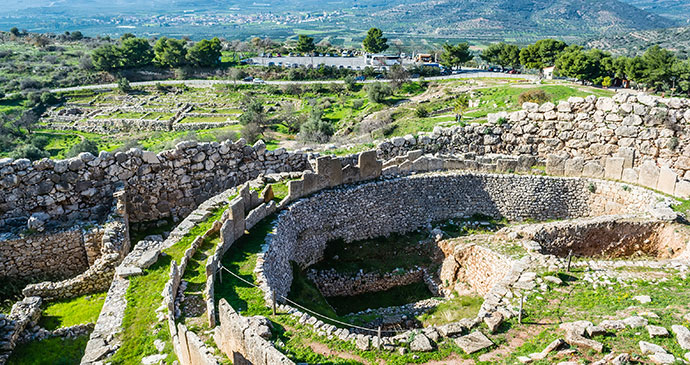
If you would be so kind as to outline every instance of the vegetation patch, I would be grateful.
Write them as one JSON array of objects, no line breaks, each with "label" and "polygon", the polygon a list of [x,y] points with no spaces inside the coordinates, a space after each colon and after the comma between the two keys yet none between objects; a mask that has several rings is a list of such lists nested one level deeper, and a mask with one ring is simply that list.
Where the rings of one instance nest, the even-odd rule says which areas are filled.
[{"label": "vegetation patch", "polygon": [[42,315],[39,321],[39,326],[49,330],[81,324],[95,323],[98,318],[106,297],[106,293],[96,293],[82,296],[72,299],[49,303],[43,310]]}]

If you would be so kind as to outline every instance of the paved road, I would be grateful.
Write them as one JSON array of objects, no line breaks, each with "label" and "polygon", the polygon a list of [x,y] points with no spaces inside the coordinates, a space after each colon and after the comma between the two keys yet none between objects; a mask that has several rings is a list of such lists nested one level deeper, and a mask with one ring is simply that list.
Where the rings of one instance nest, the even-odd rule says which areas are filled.
[{"label": "paved road", "polygon": [[[189,87],[213,87],[214,85],[241,84],[255,84],[251,82],[234,81],[230,80],[162,80],[158,81],[130,82],[130,86],[155,86],[156,84],[169,85],[178,85],[183,84]],[[535,80],[539,77],[535,75],[515,75],[500,73],[476,71],[471,71],[453,75],[432,77],[424,78],[427,80],[441,80],[454,79],[477,78],[509,78]],[[118,88],[116,83],[90,85],[53,89],[50,92],[66,92],[84,90],[106,90]],[[323,80],[319,81],[265,81],[265,84],[274,85],[299,84],[341,84],[345,82],[341,80]],[[363,83],[371,83],[381,80],[368,79]]]}]

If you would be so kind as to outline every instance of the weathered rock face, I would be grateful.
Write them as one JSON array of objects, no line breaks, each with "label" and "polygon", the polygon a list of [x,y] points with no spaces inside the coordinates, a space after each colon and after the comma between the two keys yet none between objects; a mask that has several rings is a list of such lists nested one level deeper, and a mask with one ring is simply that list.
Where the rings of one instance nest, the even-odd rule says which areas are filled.
[{"label": "weathered rock face", "polygon": [[267,152],[264,146],[255,148],[247,145],[241,140],[235,143],[207,143],[185,142],[178,144],[174,150],[165,151],[158,154],[134,149],[124,153],[101,152],[98,157],[85,153],[71,159],[58,161],[43,160],[32,163],[27,160],[0,159],[0,226],[25,226],[32,213],[41,212],[48,214],[51,220],[73,221],[102,219],[108,213],[111,197],[117,183],[124,183],[129,196],[129,209],[132,221],[147,221],[169,216],[184,217],[194,208],[214,194],[264,173],[291,171],[299,171],[309,168],[306,155],[299,153],[290,153],[282,149]]},{"label": "weathered rock face", "polygon": [[583,157],[584,161],[595,160],[616,154],[626,160],[625,168],[638,167],[646,160],[671,167],[680,176],[690,180],[690,99],[665,99],[652,96],[620,93],[611,98],[572,98],[559,104],[555,112],[551,103],[540,106],[526,102],[522,110],[509,113],[505,124],[492,123],[498,117],[488,116],[489,123],[436,129],[431,133],[396,138],[378,145],[378,155],[386,160],[404,154],[408,151],[420,149],[427,153],[441,152],[446,153],[472,152],[481,155],[494,153],[538,156],[545,159],[547,154],[558,154]]}]

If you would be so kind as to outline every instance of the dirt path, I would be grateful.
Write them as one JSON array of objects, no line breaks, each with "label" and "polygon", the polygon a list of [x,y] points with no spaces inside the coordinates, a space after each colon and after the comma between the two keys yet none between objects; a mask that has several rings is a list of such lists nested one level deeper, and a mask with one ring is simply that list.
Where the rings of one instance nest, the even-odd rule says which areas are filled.
[{"label": "dirt path", "polygon": [[328,357],[333,356],[343,359],[357,361],[363,363],[367,363],[367,361],[359,356],[350,353],[337,351],[331,349],[326,345],[322,343],[314,342],[310,342],[306,344],[314,351],[314,352]]}]

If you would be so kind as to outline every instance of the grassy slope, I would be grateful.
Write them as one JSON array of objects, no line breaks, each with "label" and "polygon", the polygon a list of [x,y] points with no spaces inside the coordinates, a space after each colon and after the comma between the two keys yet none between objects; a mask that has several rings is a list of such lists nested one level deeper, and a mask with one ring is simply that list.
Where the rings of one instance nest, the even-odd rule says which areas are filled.
[{"label": "grassy slope", "polygon": [[220,209],[209,218],[196,226],[176,244],[163,252],[167,255],[162,255],[154,265],[144,271],[144,275],[131,278],[126,295],[127,305],[122,327],[126,329],[121,335],[122,345],[111,360],[113,364],[127,364],[139,362],[142,357],[157,353],[153,345],[155,339],[163,340],[166,344],[166,353],[171,354],[165,361],[170,364],[175,358],[172,352],[172,346],[170,342],[170,335],[167,329],[167,322],[159,323],[156,318],[155,309],[161,305],[162,300],[161,293],[168,278],[171,263],[173,259],[179,264],[184,252],[191,244],[195,238],[209,229],[214,221],[219,219],[224,210]]},{"label": "grassy slope", "polygon": [[18,345],[14,350],[7,363],[9,365],[65,365],[78,364],[83,356],[88,340],[88,336],[83,336],[76,339],[70,339],[52,338],[41,341]]},{"label": "grassy slope", "polygon": [[50,303],[45,308],[39,321],[39,325],[49,330],[53,330],[58,328],[71,326],[79,324],[93,323],[97,320],[105,299],[107,293],[99,293],[78,297],[73,299]]}]

